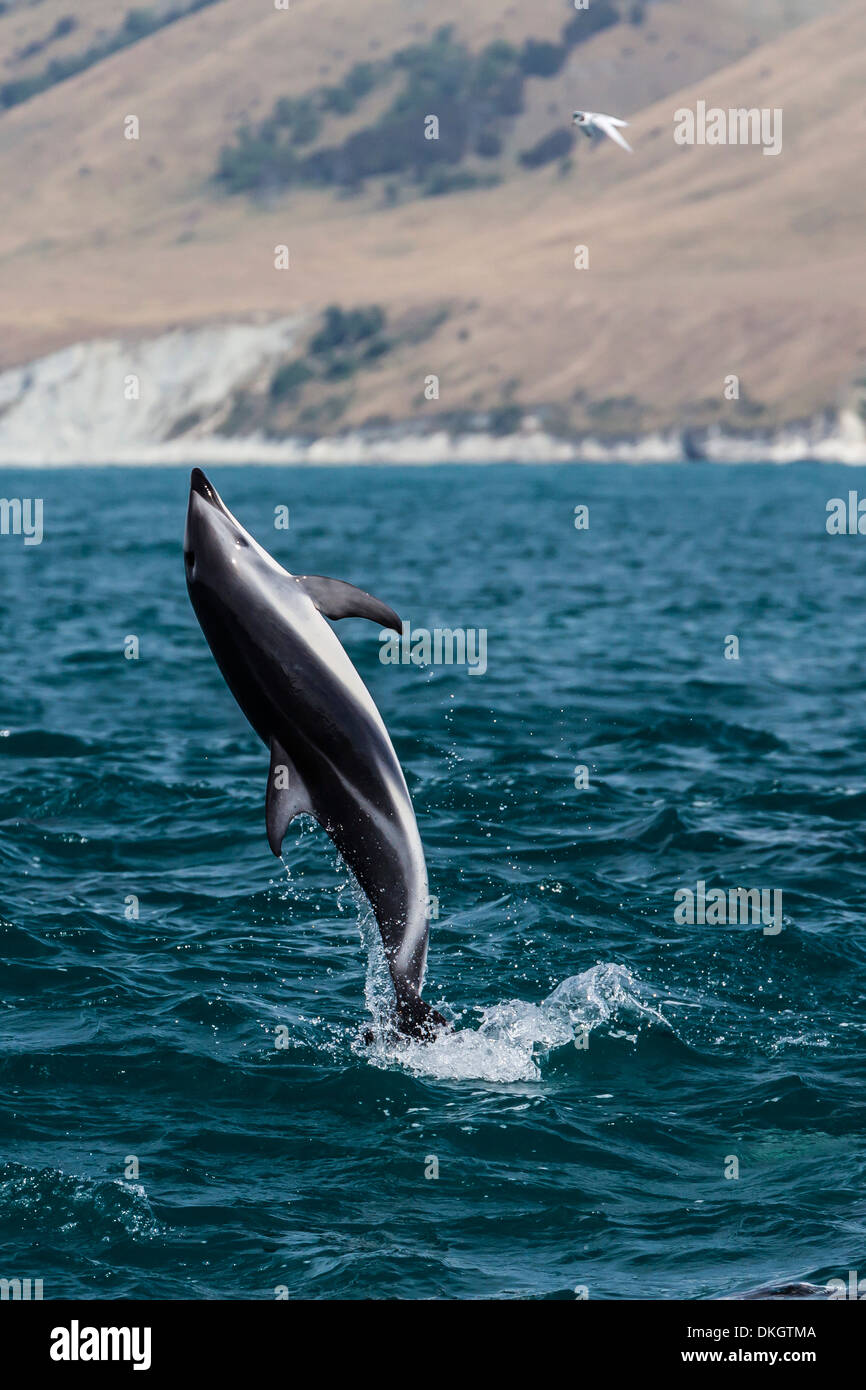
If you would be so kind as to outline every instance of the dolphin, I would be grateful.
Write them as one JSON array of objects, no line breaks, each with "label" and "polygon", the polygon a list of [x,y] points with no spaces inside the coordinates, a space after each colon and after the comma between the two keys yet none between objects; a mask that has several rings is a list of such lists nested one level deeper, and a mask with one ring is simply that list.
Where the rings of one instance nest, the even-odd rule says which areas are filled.
[{"label": "dolphin", "polygon": [[426,863],[405,778],[378,708],[327,619],[361,615],[400,633],[400,619],[388,605],[347,583],[325,577],[289,574],[236,520],[200,468],[192,469],[184,543],[184,559],[188,591],[196,616],[229,689],[271,755],[265,802],[268,845],[278,858],[289,823],[301,813],[314,817],[331,838],[369,900],[378,923],[396,998],[394,1024],[399,1032],[429,1041],[447,1021],[421,998],[429,934]]}]

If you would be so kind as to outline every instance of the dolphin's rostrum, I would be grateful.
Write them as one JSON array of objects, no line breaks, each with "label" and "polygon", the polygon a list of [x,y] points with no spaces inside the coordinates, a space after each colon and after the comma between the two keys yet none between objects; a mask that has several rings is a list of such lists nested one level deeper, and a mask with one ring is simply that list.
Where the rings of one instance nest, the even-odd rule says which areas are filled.
[{"label": "dolphin's rostrum", "polygon": [[378,923],[396,996],[395,1024],[401,1032],[430,1038],[446,1021],[420,998],[429,933],[426,865],[408,789],[390,739],[375,704],[327,619],[359,615],[400,632],[398,615],[379,600],[349,584],[317,576],[294,576],[281,567],[235,519],[200,469],[192,471],[184,546],[187,587],[196,615],[223,676],[246,717],[270,751],[266,804],[267,836],[272,851],[279,856],[285,831],[296,814],[312,815],[332,839],[370,901]]}]

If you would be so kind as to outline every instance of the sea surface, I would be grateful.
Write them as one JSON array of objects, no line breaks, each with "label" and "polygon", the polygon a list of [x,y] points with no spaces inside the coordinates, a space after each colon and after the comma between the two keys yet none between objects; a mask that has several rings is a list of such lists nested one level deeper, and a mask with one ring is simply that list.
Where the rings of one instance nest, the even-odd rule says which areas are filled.
[{"label": "sea surface", "polygon": [[[267,756],[224,685],[186,596],[181,546],[189,478],[182,468],[3,471],[2,495],[44,499],[43,543],[0,535],[0,1276],[42,1278],[45,1298],[181,1298],[716,1299],[799,1284],[817,1296],[830,1277],[866,1276],[864,1000],[866,972],[866,537],[826,534],[826,502],[863,482],[859,470],[820,466],[216,468],[211,476],[233,512],[290,570],[344,578],[382,597],[415,627],[485,630],[488,668],[381,663],[378,629],[355,619],[338,629],[378,704],[407,775],[440,915],[433,921],[425,996],[452,1017],[455,1030],[430,1046],[363,1040],[381,986],[372,916],[326,836],[309,821],[289,829],[282,866],[267,847],[263,817]],[[782,926],[675,921],[676,891],[698,885],[781,891]],[[589,528],[575,529],[578,505],[589,507]],[[289,507],[289,529],[274,528],[279,506]]]}]

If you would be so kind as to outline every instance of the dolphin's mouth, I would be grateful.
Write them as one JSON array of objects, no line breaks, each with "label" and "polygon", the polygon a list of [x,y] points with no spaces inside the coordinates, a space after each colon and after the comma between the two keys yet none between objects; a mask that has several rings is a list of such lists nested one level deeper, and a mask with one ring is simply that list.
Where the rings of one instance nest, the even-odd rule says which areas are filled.
[{"label": "dolphin's mouth", "polygon": [[191,492],[195,493],[213,505],[219,505],[219,500],[217,494],[200,468],[196,467],[191,471],[190,488]]},{"label": "dolphin's mouth", "polygon": [[194,540],[199,535],[202,518],[202,503],[225,516],[229,515],[225,505],[213,486],[200,468],[194,467],[191,472],[189,501],[183,551],[184,555],[185,569],[188,580],[193,579],[196,555]]}]

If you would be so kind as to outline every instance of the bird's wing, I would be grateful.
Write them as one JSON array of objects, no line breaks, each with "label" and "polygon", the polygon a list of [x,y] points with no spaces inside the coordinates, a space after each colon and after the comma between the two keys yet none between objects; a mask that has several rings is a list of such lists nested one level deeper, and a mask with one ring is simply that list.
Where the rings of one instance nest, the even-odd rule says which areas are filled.
[{"label": "bird's wing", "polygon": [[633,150],[617,128],[617,125],[626,124],[622,122],[614,123],[614,119],[607,117],[597,117],[595,124],[601,131],[627,151],[631,153]]}]

